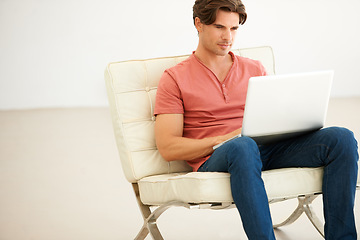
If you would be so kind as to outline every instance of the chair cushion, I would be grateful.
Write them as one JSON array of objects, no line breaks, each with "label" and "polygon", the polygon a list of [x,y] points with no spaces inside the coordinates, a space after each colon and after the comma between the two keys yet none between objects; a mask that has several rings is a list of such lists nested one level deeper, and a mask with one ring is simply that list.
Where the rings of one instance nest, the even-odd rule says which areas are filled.
[{"label": "chair cushion", "polygon": [[[217,172],[192,172],[188,173],[181,173],[165,174],[148,177],[142,179],[138,182],[139,186],[141,201],[147,205],[159,205],[171,201],[180,201],[190,203],[214,203],[225,202],[229,203],[233,202],[230,186],[230,174]],[[269,200],[277,200],[294,198],[301,195],[317,193],[321,193],[322,187],[323,168],[288,168],[284,169],[280,169],[265,171],[262,174]]]}]

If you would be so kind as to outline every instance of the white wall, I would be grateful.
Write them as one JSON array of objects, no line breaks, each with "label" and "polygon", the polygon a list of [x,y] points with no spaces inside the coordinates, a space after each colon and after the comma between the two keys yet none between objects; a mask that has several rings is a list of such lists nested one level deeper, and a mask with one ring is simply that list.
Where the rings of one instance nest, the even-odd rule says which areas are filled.
[{"label": "white wall", "polygon": [[[103,72],[107,62],[183,54],[189,54],[197,46],[197,35],[192,23],[192,7],[194,0],[142,0],[136,1],[114,0],[53,0],[49,1],[37,0],[0,0],[0,109],[91,106],[106,106],[107,102],[103,76]],[[333,0],[294,0],[290,1],[244,0],[249,15],[248,22],[240,28],[234,48],[264,45],[270,45],[274,48],[278,73],[331,69],[335,69],[335,78],[332,96],[360,96],[360,74],[357,66],[360,62],[360,49],[357,45],[360,41],[360,16],[356,13],[360,6],[360,1],[356,0],[337,1]]]}]

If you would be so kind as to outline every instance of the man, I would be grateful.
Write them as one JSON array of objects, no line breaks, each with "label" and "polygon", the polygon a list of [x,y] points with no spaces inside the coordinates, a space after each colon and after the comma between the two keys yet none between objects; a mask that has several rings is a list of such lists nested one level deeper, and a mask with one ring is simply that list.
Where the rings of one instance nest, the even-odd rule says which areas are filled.
[{"label": "man", "polygon": [[357,176],[357,164],[358,158],[357,143],[352,132],[343,128],[326,128],[301,137],[267,145],[258,146],[251,138],[245,137],[237,138],[226,143],[214,151],[212,147],[240,133],[248,81],[251,76],[267,75],[260,62],[236,56],[230,50],[239,26],[245,23],[247,15],[241,0],[196,0],[193,8],[194,24],[198,32],[199,40],[197,49],[189,58],[172,68],[165,71],[159,83],[154,113],[156,116],[155,133],[157,145],[161,154],[167,161],[186,160],[195,171],[229,172],[233,198],[241,217],[244,229],[249,239],[275,239],[272,224],[267,197],[261,175],[262,170],[291,167],[315,167],[324,166],[323,192],[326,239],[357,239],[353,209]]}]

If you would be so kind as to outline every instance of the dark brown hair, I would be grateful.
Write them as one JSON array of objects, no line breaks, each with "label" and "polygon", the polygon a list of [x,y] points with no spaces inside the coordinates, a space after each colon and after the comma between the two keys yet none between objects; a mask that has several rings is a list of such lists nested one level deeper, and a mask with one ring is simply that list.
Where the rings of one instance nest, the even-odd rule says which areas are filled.
[{"label": "dark brown hair", "polygon": [[246,13],[244,4],[239,0],[196,0],[194,5],[193,8],[193,19],[195,24],[195,18],[198,17],[203,24],[208,25],[209,25],[215,22],[218,10],[220,10],[238,13],[239,15],[239,24],[244,24],[247,18],[247,14]]}]

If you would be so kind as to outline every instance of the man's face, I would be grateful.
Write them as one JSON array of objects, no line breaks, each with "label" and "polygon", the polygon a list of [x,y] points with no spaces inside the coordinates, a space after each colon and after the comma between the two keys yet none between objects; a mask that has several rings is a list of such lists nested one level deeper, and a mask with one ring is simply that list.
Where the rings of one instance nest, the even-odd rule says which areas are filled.
[{"label": "man's face", "polygon": [[235,39],[236,33],[239,26],[239,13],[230,12],[219,10],[217,14],[217,17],[214,23],[210,25],[206,25],[201,23],[198,24],[197,27],[199,34],[199,42],[200,46],[210,54],[214,54],[218,56],[223,56],[227,55],[230,50]]}]

